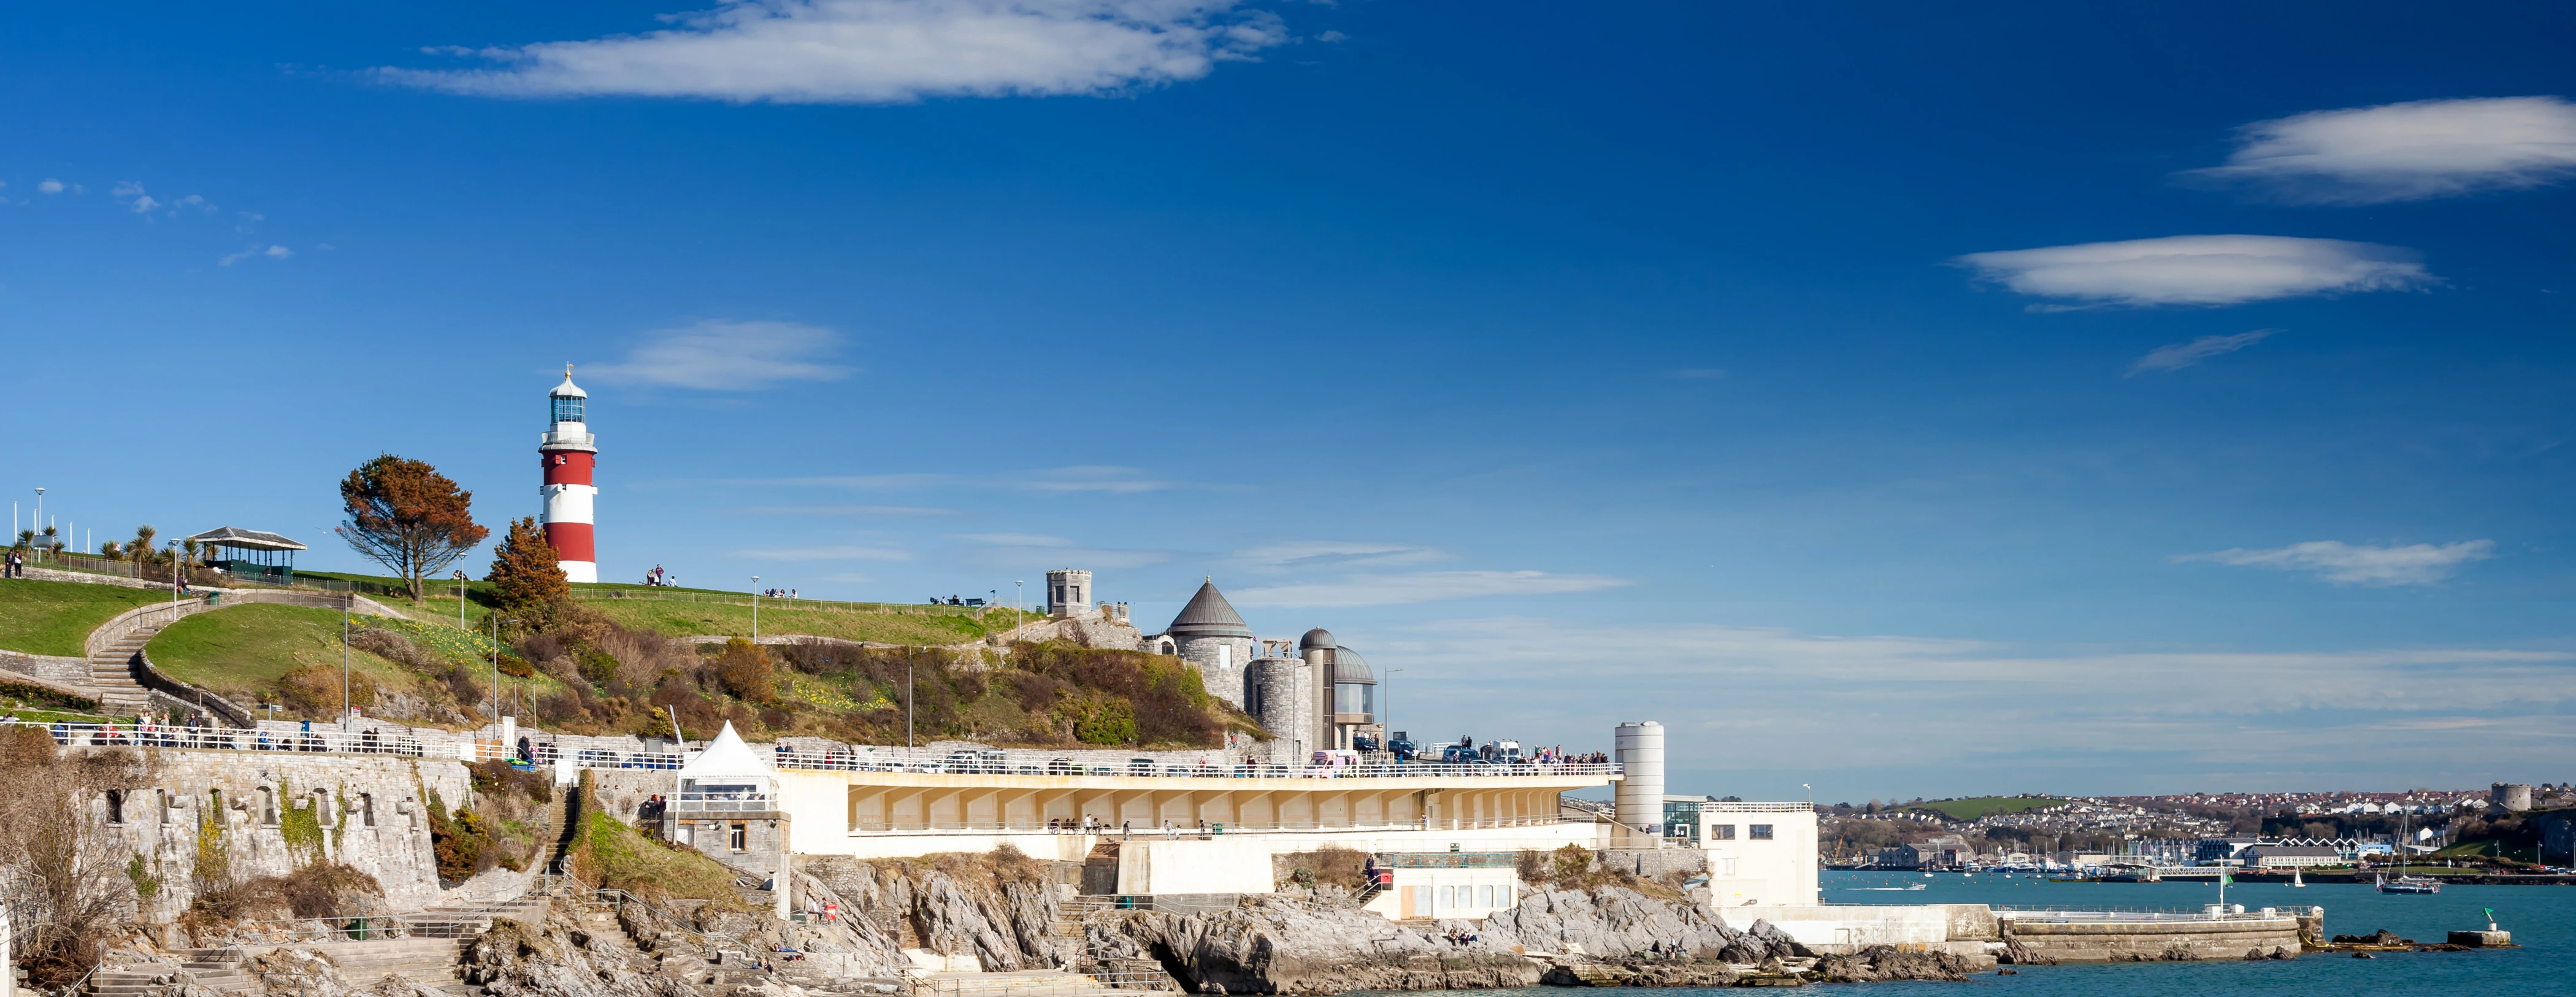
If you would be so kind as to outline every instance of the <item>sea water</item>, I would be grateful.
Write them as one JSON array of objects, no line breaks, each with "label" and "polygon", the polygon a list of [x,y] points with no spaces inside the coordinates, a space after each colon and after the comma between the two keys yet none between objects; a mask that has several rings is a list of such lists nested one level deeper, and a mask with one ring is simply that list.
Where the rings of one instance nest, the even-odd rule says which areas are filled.
[{"label": "sea water", "polygon": [[[2326,934],[2368,934],[2383,928],[2421,943],[2443,943],[2449,931],[2486,928],[2485,907],[2522,948],[2448,953],[2375,953],[2376,959],[2358,960],[2347,954],[2311,954],[2292,961],[2097,964],[2017,967],[2018,975],[1974,974],[1968,984],[1913,982],[1854,985],[1870,997],[1899,997],[1967,991],[2035,997],[2141,997],[2182,994],[2317,994],[2335,997],[2415,997],[2444,992],[2539,997],[2576,994],[2576,887],[2451,885],[2434,895],[2380,894],[2370,884],[2238,884],[2226,888],[2226,901],[2253,910],[2264,907],[2323,906]],[[1822,900],[1835,904],[1977,903],[2026,907],[2198,909],[2219,899],[2213,882],[2065,883],[2036,878],[1954,874],[1826,872],[1821,876]],[[1679,997],[1685,989],[1634,990],[1628,997]],[[1564,997],[1562,988],[1534,988],[1525,997]],[[1886,891],[1920,883],[1923,890]]]}]

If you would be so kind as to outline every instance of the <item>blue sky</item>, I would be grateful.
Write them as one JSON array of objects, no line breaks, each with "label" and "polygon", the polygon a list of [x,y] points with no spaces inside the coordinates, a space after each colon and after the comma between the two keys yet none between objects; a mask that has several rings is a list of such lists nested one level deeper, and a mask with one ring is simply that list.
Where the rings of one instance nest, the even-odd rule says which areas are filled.
[{"label": "blue sky", "polygon": [[595,397],[603,570],[864,600],[982,593],[1073,565],[1156,623],[1211,574],[1265,635],[1327,625],[1392,675],[1397,728],[1599,747],[1620,719],[1672,725],[1676,791],[1848,799],[1980,792],[2376,788],[2570,778],[2569,310],[2576,92],[2561,50],[2570,15],[2542,5],[1928,9],[1913,5],[1226,3],[1221,0],[780,0],[697,9],[675,4],[55,8],[21,11],[1,46],[0,336],[13,368],[0,485],[101,536],[239,525],[307,538],[317,567],[359,566],[329,543],[338,476],[381,450],[433,461],[473,489],[487,521],[534,512],[541,395],[568,361]]}]

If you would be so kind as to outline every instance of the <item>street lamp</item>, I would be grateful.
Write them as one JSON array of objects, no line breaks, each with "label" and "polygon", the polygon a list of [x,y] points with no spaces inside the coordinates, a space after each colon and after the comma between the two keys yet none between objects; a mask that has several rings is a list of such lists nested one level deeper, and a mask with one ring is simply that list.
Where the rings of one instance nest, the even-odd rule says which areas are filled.
[{"label": "street lamp", "polygon": [[1392,675],[1406,669],[1393,668],[1388,670],[1388,678],[1385,689],[1385,702],[1383,706],[1385,717],[1383,724],[1384,730],[1389,736],[1389,743],[1384,746],[1388,751],[1392,751],[1392,734],[1394,729],[1392,725]]},{"label": "street lamp", "polygon": [[1019,622],[1018,615],[1023,612],[1024,596],[1024,580],[1014,580],[1015,592],[1014,606],[1015,614],[1014,621],[1015,625]]},{"label": "street lamp", "polygon": [[463,571],[459,570],[452,573],[457,585],[459,604],[459,618],[458,625],[460,630],[466,629],[465,611],[466,605],[466,593],[468,577]]},{"label": "street lamp", "polygon": [[341,718],[343,730],[347,729],[350,712],[350,608],[354,598],[354,593],[344,593],[343,620],[343,707]]},{"label": "street lamp", "polygon": [[[34,515],[31,526],[36,533],[40,535],[43,533],[44,519],[42,511],[42,497],[47,488],[41,487],[34,487],[36,497]],[[37,548],[41,556],[41,548]]]},{"label": "street lamp", "polygon": [[752,624],[751,642],[755,645],[758,641],[758,604],[760,593],[757,586],[760,576],[754,575],[750,577],[753,586],[751,592]]}]

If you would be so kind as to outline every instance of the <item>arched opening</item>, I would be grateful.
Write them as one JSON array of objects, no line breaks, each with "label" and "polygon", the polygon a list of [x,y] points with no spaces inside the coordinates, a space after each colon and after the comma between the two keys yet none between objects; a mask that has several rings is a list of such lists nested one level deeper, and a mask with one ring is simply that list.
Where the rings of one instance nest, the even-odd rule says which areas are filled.
[{"label": "arched opening", "polygon": [[120,790],[110,790],[105,793],[108,813],[108,820],[110,824],[125,824],[124,808],[125,794]]},{"label": "arched opening", "polygon": [[360,812],[364,827],[376,827],[376,818],[373,806],[372,794],[360,793]]}]

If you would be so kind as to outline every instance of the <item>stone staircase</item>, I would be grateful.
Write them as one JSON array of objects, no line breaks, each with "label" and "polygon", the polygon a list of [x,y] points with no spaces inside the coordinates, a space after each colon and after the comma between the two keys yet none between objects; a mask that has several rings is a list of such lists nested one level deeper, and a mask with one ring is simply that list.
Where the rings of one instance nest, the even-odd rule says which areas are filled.
[{"label": "stone staircase", "polygon": [[103,713],[110,716],[137,716],[150,707],[149,693],[133,679],[133,663],[144,647],[163,627],[153,625],[144,625],[87,658],[91,686],[96,690]]},{"label": "stone staircase", "polygon": [[176,980],[180,965],[176,963],[139,964],[123,970],[113,971],[102,969],[89,977],[87,992],[94,997],[158,997]]}]

